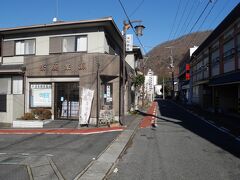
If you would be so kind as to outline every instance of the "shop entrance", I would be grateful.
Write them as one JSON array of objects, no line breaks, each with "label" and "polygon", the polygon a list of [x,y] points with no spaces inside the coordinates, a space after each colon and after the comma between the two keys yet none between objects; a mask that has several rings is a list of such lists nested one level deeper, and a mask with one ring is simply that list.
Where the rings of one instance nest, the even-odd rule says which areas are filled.
[{"label": "shop entrance", "polygon": [[62,83],[55,83],[55,116],[56,118],[54,119],[65,119],[78,120],[79,116],[79,84],[78,82],[64,83],[66,82]]}]

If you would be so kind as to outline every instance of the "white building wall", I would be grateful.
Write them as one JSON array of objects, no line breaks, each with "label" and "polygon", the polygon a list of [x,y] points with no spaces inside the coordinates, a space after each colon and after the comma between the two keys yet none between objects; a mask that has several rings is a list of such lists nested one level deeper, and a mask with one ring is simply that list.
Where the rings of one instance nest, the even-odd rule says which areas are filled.
[{"label": "white building wall", "polygon": [[49,36],[39,36],[41,37],[36,37],[36,55],[49,55],[49,38],[50,40]]},{"label": "white building wall", "polygon": [[109,52],[109,48],[107,44],[104,32],[92,32],[87,34],[88,38],[88,53],[105,53],[105,50],[108,54]]},{"label": "white building wall", "polygon": [[24,64],[24,56],[14,56],[12,57],[3,57],[2,63],[4,64],[2,65],[13,65],[20,64]]},{"label": "white building wall", "polygon": [[135,61],[134,54],[128,54],[125,59],[126,61],[131,67],[133,70],[135,67]]}]

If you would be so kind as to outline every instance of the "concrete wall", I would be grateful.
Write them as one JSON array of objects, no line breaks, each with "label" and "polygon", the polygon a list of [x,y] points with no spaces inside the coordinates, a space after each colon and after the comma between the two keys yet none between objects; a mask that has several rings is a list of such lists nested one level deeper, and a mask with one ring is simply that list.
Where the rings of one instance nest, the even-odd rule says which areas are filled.
[{"label": "concrete wall", "polygon": [[24,113],[24,95],[7,95],[7,112],[0,112],[0,122],[3,123],[10,123],[17,118],[21,117]]},{"label": "concrete wall", "polygon": [[[93,104],[91,112],[91,117],[93,125],[96,121],[97,84],[97,62],[99,62],[99,75],[100,73],[99,81],[99,85],[104,82],[105,83],[113,83],[113,107],[116,121],[118,120],[119,112],[119,72],[120,60],[119,56],[108,55],[95,53],[90,54],[74,53],[65,53],[61,55],[36,56],[32,57],[25,57],[26,69],[26,77],[27,75],[26,84],[26,89],[25,93],[26,97],[26,111],[30,111],[29,106],[29,82],[53,82],[79,82],[80,91],[82,87],[83,88],[89,88],[94,90],[94,95]],[[57,63],[59,66],[57,71],[52,71],[52,65]],[[47,66],[46,70],[44,71],[41,70],[41,64],[46,64]],[[84,64],[84,68],[79,68],[78,64]],[[102,88],[99,88],[99,98],[102,92]],[[70,70],[65,68],[66,65],[71,66]],[[101,103],[99,99],[99,107]],[[53,111],[54,106],[51,110]],[[66,63],[66,58],[68,60]],[[81,95],[81,90],[79,94]]]},{"label": "concrete wall", "polygon": [[12,57],[3,57],[3,64],[6,65],[22,64],[24,63],[24,56],[14,56]]}]

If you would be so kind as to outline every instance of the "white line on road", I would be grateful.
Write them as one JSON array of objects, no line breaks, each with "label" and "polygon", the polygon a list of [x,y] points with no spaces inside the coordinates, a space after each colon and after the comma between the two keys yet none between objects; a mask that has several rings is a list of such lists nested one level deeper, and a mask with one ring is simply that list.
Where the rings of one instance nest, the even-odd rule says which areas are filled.
[{"label": "white line on road", "polygon": [[227,132],[230,132],[230,130],[226,128],[222,127],[220,127],[221,129]]},{"label": "white line on road", "polygon": [[240,142],[240,136],[238,137],[235,138],[235,139]]},{"label": "white line on road", "polygon": [[6,155],[8,153],[0,153],[0,155]]}]

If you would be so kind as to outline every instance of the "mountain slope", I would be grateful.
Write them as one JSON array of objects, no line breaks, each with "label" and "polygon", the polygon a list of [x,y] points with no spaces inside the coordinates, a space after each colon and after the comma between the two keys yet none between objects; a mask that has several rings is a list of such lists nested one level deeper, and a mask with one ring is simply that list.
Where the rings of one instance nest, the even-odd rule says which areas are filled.
[{"label": "mountain slope", "polygon": [[170,47],[172,47],[172,51],[174,60],[175,72],[176,76],[178,73],[178,65],[186,53],[189,48],[194,46],[198,46],[210,35],[211,31],[204,31],[202,32],[198,32],[185,35],[177,39],[160,44],[155,47],[147,54],[148,58],[146,65],[147,69],[152,69],[156,75],[163,76],[169,76],[169,70],[166,68],[170,65],[170,60],[169,56],[171,55],[171,51]]}]

